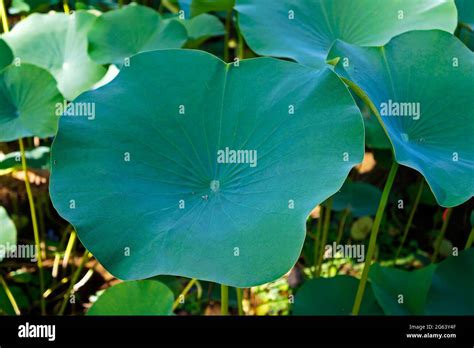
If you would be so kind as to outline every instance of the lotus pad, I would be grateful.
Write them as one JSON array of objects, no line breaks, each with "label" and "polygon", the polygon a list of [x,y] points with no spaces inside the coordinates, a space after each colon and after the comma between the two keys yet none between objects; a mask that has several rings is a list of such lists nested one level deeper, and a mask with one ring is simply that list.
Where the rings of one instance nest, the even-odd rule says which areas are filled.
[{"label": "lotus pad", "polygon": [[174,296],[171,290],[164,284],[160,282],[152,280],[144,280],[140,281],[136,281],[120,283],[105,290],[105,292],[99,296],[97,300],[88,311],[86,315],[171,315],[174,300]]},{"label": "lotus pad", "polygon": [[132,57],[130,67],[125,69],[107,86],[84,94],[76,101],[96,104],[96,119],[62,117],[52,151],[53,167],[50,187],[53,204],[62,216],[76,227],[81,241],[111,273],[122,279],[139,279],[161,274],[179,275],[244,287],[269,282],[285,274],[294,264],[299,256],[305,236],[305,220],[313,207],[335,193],[342,185],[351,167],[362,160],[364,135],[361,115],[347,89],[335,74],[328,69],[317,71],[289,62],[266,58],[242,61],[239,66],[227,65],[209,53],[187,50],[164,50],[144,53]]},{"label": "lotus pad", "polygon": [[474,99],[471,94],[474,89],[474,54],[452,35],[441,31],[415,31],[398,36],[383,48],[363,48],[337,41],[330,54],[330,58],[341,57],[335,70],[361,89],[369,97],[380,117],[392,143],[399,163],[418,170],[426,179],[440,205],[450,207],[458,205],[469,199],[474,193],[474,146],[471,138],[474,133]]},{"label": "lotus pad", "polygon": [[327,54],[335,39],[339,39],[349,43],[364,46],[372,46],[383,45],[396,35],[413,30],[441,29],[453,33],[457,25],[457,14],[454,0],[391,0],[387,1],[373,0],[236,0],[236,8],[239,13],[239,25],[250,47],[256,52],[263,55],[291,58],[301,63],[316,66],[325,64]]},{"label": "lotus pad", "polygon": [[55,115],[57,103],[63,103],[63,98],[56,87],[56,82],[52,76],[45,70],[35,66],[27,64],[22,64],[19,66],[11,65],[0,72],[0,141],[12,141],[22,137],[37,136],[42,138],[52,136],[56,134],[58,123],[58,116]]},{"label": "lotus pad", "polygon": [[62,13],[42,14],[33,14],[17,24],[10,33],[3,36],[13,51],[15,57],[20,59],[21,63],[30,63],[48,70],[57,80],[58,88],[67,99],[72,100],[84,91],[92,87],[106,72],[105,68],[93,62],[87,54],[87,32],[97,17],[84,11],[78,11],[73,15],[67,15]]},{"label": "lotus pad", "polygon": [[182,23],[178,20],[173,19],[169,20],[163,20],[159,13],[150,8],[133,4],[123,8],[107,12],[100,16],[92,27],[88,35],[89,45],[89,53],[92,59],[99,63],[103,64],[114,63],[118,65],[124,64],[124,60],[140,52],[162,49],[173,48],[180,48],[187,40],[187,34],[186,29]]}]

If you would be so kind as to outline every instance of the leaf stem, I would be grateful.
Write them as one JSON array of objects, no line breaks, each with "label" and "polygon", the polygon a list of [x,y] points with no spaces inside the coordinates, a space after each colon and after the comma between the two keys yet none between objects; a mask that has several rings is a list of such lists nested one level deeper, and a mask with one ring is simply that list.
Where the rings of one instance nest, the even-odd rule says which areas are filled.
[{"label": "leaf stem", "polygon": [[196,278],[192,278],[194,279],[190,280],[181,293],[175,301],[174,301],[172,309],[173,311],[179,306],[181,298],[185,298],[185,297],[197,280]]},{"label": "leaf stem", "polygon": [[243,298],[243,289],[241,288],[236,288],[237,299],[238,313],[239,316],[243,316],[244,315],[243,306],[243,302],[242,304]]},{"label": "leaf stem", "polygon": [[68,0],[63,0],[63,9],[65,14],[69,14],[70,13],[70,9],[68,4]]},{"label": "leaf stem", "polygon": [[324,210],[324,221],[321,239],[320,244],[320,248],[317,266],[315,271],[316,271],[315,277],[319,277],[321,273],[322,266],[324,254],[324,250],[326,245],[328,235],[332,205],[332,198],[329,198],[326,202],[326,206]]},{"label": "leaf stem", "polygon": [[232,9],[231,9],[227,11],[227,14],[225,24],[225,28],[224,47],[224,60],[226,63],[228,62],[230,57],[229,46],[230,33],[232,17]]},{"label": "leaf stem", "polygon": [[162,0],[161,2],[166,9],[172,13],[175,14],[179,12],[179,9],[175,6],[168,0]]},{"label": "leaf stem", "polygon": [[449,221],[453,210],[452,208],[448,208],[439,234],[435,244],[435,249],[431,259],[432,263],[435,263],[440,250],[441,244],[444,238]]},{"label": "leaf stem", "polygon": [[31,216],[31,220],[33,227],[34,238],[37,252],[37,264],[39,273],[40,289],[40,304],[42,316],[46,314],[45,300],[43,296],[44,290],[45,292],[44,276],[42,258],[41,245],[38,226],[35,205],[30,185],[28,174],[28,169],[26,161],[26,157],[24,145],[22,138],[19,138],[19,142],[21,157],[22,169],[24,173],[25,177],[24,178],[25,186],[29,203]]},{"label": "leaf stem", "polygon": [[474,241],[474,227],[472,227],[471,231],[465,246],[465,250],[470,248],[472,244]]},{"label": "leaf stem", "polygon": [[416,196],[415,200],[412,207],[410,214],[405,227],[403,236],[396,254],[395,259],[398,259],[411,227],[413,219],[421,197],[423,191],[424,185],[424,177],[421,176],[419,182],[418,190]]},{"label": "leaf stem", "polygon": [[323,227],[322,221],[323,223],[324,208],[322,204],[320,204],[319,216],[317,224],[316,237],[314,241],[314,251],[313,258],[314,272],[314,276],[316,276],[317,272],[318,263],[319,257],[319,247],[322,234],[322,225]]},{"label": "leaf stem", "polygon": [[386,182],[382,194],[376,214],[373,226],[372,227],[367,253],[365,258],[365,262],[352,311],[352,315],[358,315],[365,291],[371,264],[375,251],[377,237],[380,225],[388,199],[399,165],[394,159]]},{"label": "leaf stem", "polygon": [[350,210],[346,208],[343,212],[341,218],[338,228],[338,232],[336,241],[336,245],[340,243],[342,239],[344,230],[345,224],[347,218],[350,213]]},{"label": "leaf stem", "polygon": [[5,7],[4,0],[0,0],[0,15],[2,18],[2,22],[3,32],[8,34],[9,30],[8,20]]},{"label": "leaf stem", "polygon": [[17,316],[21,315],[21,313],[16,301],[7,284],[4,279],[2,275],[0,275],[0,282],[11,304]]},{"label": "leaf stem", "polygon": [[221,284],[221,315],[225,316],[228,315],[228,307],[229,295],[228,286],[224,285]]},{"label": "leaf stem", "polygon": [[79,266],[75,271],[72,277],[68,288],[65,294],[64,293],[64,298],[57,316],[61,316],[63,315],[67,305],[70,296],[73,290],[73,288],[78,279],[81,272],[90,257],[90,253],[86,250],[82,258],[81,264]]},{"label": "leaf stem", "polygon": [[63,269],[66,268],[69,262],[69,259],[76,240],[76,233],[73,229],[70,234],[70,235],[66,249],[64,254],[63,259],[62,265]]}]

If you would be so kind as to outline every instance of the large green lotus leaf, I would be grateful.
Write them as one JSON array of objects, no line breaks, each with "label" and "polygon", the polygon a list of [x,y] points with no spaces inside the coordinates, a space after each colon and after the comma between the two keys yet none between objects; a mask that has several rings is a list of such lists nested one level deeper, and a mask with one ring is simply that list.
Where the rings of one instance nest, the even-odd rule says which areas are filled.
[{"label": "large green lotus leaf", "polygon": [[434,274],[429,292],[427,297],[426,310],[426,315],[474,315],[474,247],[462,252],[457,256],[451,256],[442,262],[438,264]]},{"label": "large green lotus leaf", "polygon": [[387,1],[371,0],[264,0],[236,0],[236,9],[239,13],[239,25],[248,44],[257,54],[290,58],[302,63],[318,67],[325,64],[327,54],[335,39],[362,46],[372,46],[383,45],[396,35],[413,30],[441,29],[453,33],[457,25],[456,7],[453,0],[393,0]]},{"label": "large green lotus leaf", "polygon": [[5,41],[0,39],[0,70],[1,70],[13,62],[13,54],[10,48],[5,42]]},{"label": "large green lotus leaf", "polygon": [[179,0],[180,8],[185,11],[187,17],[192,16],[192,17],[197,16],[203,13],[209,12],[230,11],[234,6],[236,0]]},{"label": "large green lotus leaf", "polygon": [[182,22],[185,26],[188,34],[189,40],[186,47],[198,47],[202,43],[211,37],[220,36],[225,34],[225,29],[223,23],[215,16],[208,14],[202,14],[188,20]]},{"label": "large green lotus leaf", "polygon": [[375,215],[382,193],[378,188],[370,184],[362,182],[351,182],[347,181],[343,186],[340,191],[333,196],[332,209],[336,211],[341,211],[347,209],[356,217],[371,215]]},{"label": "large green lotus leaf", "polygon": [[77,102],[96,103],[96,119],[63,117],[52,151],[53,162],[51,185],[52,200],[59,213],[76,227],[81,240],[110,272],[122,279],[146,278],[159,274],[181,275],[236,286],[252,286],[274,280],[289,270],[297,260],[304,240],[306,217],[313,208],[340,188],[351,167],[363,158],[363,126],[360,114],[348,90],[330,69],[318,71],[289,62],[263,58],[243,61],[239,66],[227,65],[207,52],[188,50],[164,50],[142,53],[132,58],[130,66],[122,71],[110,84],[81,96]]},{"label": "large green lotus leaf", "polygon": [[[359,282],[359,280],[350,276],[342,275],[330,278],[317,278],[306,281],[297,292],[294,300],[293,315],[350,315],[351,313]],[[368,282],[360,310],[360,315],[383,315],[383,311],[377,303],[370,285]]]},{"label": "large green lotus leaf", "polygon": [[81,93],[91,88],[106,72],[105,68],[92,61],[87,54],[87,33],[97,16],[83,11],[78,11],[73,15],[67,15],[63,13],[33,14],[17,24],[10,33],[3,36],[13,51],[15,57],[20,58],[21,63],[30,63],[41,67],[49,71],[57,80],[58,88],[67,99],[72,100]]},{"label": "large green lotus leaf", "polygon": [[159,13],[148,7],[133,4],[120,9],[107,12],[100,16],[92,27],[88,35],[89,45],[89,54],[94,61],[103,64],[113,63],[118,65],[122,65],[125,59],[130,57],[140,52],[155,50],[159,49],[180,48],[187,40],[187,34],[186,29],[180,21],[175,19],[163,20]]},{"label": "large green lotus leaf", "polygon": [[397,37],[384,47],[364,48],[341,42],[336,43],[330,53],[330,58],[341,57],[336,67],[337,72],[366,93],[370,99],[389,136],[394,148],[397,162],[417,170],[425,177],[439,204],[446,207],[456,206],[468,200],[474,193],[473,171],[474,167],[474,145],[471,138],[474,133],[474,99],[472,95],[474,88],[474,54],[455,37],[443,31],[414,31]]},{"label": "large green lotus leaf", "polygon": [[[45,146],[41,146],[25,152],[25,156],[28,164],[28,168],[42,169],[46,169],[49,167],[50,153],[50,148]],[[21,155],[20,151],[16,151],[4,155],[0,153],[0,170],[11,169],[18,169],[22,167],[21,162]]]},{"label": "large green lotus leaf", "polygon": [[406,271],[390,267],[383,267],[376,263],[371,266],[369,276],[374,294],[379,304],[387,315],[420,315],[424,313],[427,295],[430,287],[435,266],[433,265],[414,271]]},{"label": "large green lotus leaf", "polygon": [[63,104],[63,98],[56,87],[56,82],[52,75],[45,70],[36,66],[27,64],[22,64],[19,66],[11,65],[0,72],[0,141],[12,141],[22,137],[37,136],[42,138],[56,135],[58,123],[58,116],[55,115],[57,102]]},{"label": "large green lotus leaf", "polygon": [[174,300],[174,296],[171,290],[164,284],[158,281],[152,280],[143,280],[139,281],[123,282],[106,289],[98,298],[88,311],[87,315],[157,315],[171,315]]},{"label": "large green lotus leaf", "polygon": [[6,247],[10,245],[15,245],[17,242],[17,232],[16,227],[13,221],[9,217],[7,212],[4,207],[0,206],[0,246],[4,246],[0,250],[0,261],[2,261],[4,256],[3,252]]}]

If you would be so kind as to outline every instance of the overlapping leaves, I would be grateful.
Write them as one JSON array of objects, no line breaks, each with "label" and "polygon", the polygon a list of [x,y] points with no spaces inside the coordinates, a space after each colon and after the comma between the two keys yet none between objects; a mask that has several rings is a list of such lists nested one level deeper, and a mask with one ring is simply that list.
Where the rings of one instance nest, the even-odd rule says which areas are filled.
[{"label": "overlapping leaves", "polygon": [[474,54],[452,35],[441,31],[415,31],[398,36],[384,47],[364,48],[337,41],[328,58],[340,58],[336,71],[342,76],[351,81],[351,85],[362,95],[367,95],[373,110],[379,117],[392,143],[397,161],[402,164],[418,170],[426,179],[440,205],[448,207],[459,205],[474,195],[474,184],[472,174],[474,170],[474,147],[472,141],[474,130],[474,99],[471,94],[474,89]]}]

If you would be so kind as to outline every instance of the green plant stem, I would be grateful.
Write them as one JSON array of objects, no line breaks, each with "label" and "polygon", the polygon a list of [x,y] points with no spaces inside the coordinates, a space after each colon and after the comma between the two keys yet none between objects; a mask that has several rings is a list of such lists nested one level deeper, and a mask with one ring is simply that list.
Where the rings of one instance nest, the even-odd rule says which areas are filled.
[{"label": "green plant stem", "polygon": [[321,273],[322,266],[324,254],[324,250],[326,245],[328,235],[332,205],[332,198],[329,198],[326,202],[326,206],[324,210],[324,222],[322,234],[320,244],[320,248],[317,266],[315,276],[319,277]]},{"label": "green plant stem", "polygon": [[[39,199],[38,206],[37,204],[38,209],[37,214],[38,212],[39,219],[39,223],[40,239],[42,240],[46,240],[46,232],[44,214],[43,206],[45,202],[45,201],[42,194],[40,194]],[[48,248],[44,248],[43,251],[43,257],[47,259],[46,249]]]},{"label": "green plant stem", "polygon": [[239,316],[243,316],[244,314],[242,300],[243,302],[243,289],[241,288],[236,288],[237,299],[238,313]]},{"label": "green plant stem", "polygon": [[398,168],[398,163],[394,160],[391,167],[379,204],[371,232],[368,249],[366,254],[364,267],[353,306],[352,315],[358,315],[365,291],[371,264],[376,248],[376,243],[380,225],[388,199]]},{"label": "green plant stem", "polygon": [[175,14],[179,12],[179,9],[168,0],[162,0],[161,2],[166,9],[172,13]]},{"label": "green plant stem", "polygon": [[73,288],[78,279],[81,272],[90,257],[90,253],[86,250],[82,258],[81,264],[79,266],[75,271],[72,277],[68,288],[65,294],[64,293],[64,298],[60,308],[58,312],[58,316],[62,316],[63,315],[67,305],[70,296],[73,290]]},{"label": "green plant stem", "polygon": [[21,313],[16,301],[7,284],[4,279],[2,275],[0,275],[0,282],[11,304],[17,316],[21,315]]},{"label": "green plant stem", "polygon": [[435,244],[435,249],[431,259],[432,263],[435,263],[438,255],[440,247],[445,235],[446,231],[453,209],[449,208],[446,213],[445,219],[444,220],[439,234]]},{"label": "green plant stem", "polygon": [[314,242],[314,252],[313,256],[314,274],[316,276],[319,257],[319,247],[322,233],[322,229],[323,223],[322,225],[324,209],[323,205],[320,205],[319,218],[318,218],[316,234]]},{"label": "green plant stem", "polygon": [[412,224],[413,219],[421,197],[423,191],[424,185],[424,179],[425,178],[421,177],[420,178],[418,189],[415,200],[412,207],[410,214],[405,227],[403,236],[396,254],[395,259],[397,259],[398,258],[400,254],[407,237]]},{"label": "green plant stem", "polygon": [[[122,8],[124,3],[124,1],[122,0],[118,0],[119,9],[120,8]],[[160,3],[160,8],[162,5],[162,3]]]},{"label": "green plant stem", "polygon": [[8,20],[5,7],[4,0],[0,0],[0,15],[2,18],[2,22],[3,32],[5,33],[9,32],[9,29]]},{"label": "green plant stem", "polygon": [[44,276],[42,258],[41,245],[35,207],[33,196],[30,185],[28,175],[28,169],[26,161],[26,157],[24,145],[22,138],[19,138],[19,142],[21,157],[22,169],[25,176],[24,181],[30,208],[31,220],[33,227],[34,238],[37,252],[37,264],[39,273],[40,289],[40,304],[42,316],[46,314],[45,300],[42,294],[45,292]]},{"label": "green plant stem", "polygon": [[350,214],[350,210],[348,209],[344,209],[341,218],[338,228],[338,232],[336,241],[336,245],[340,243],[342,239],[343,234],[346,220],[349,214]]},{"label": "green plant stem", "polygon": [[197,279],[196,278],[192,278],[194,279],[190,280],[181,293],[175,301],[174,301],[172,309],[173,311],[178,307],[180,303],[180,299],[185,297],[192,287],[197,281]]},{"label": "green plant stem", "polygon": [[69,259],[76,240],[76,233],[73,229],[70,234],[70,236],[68,242],[63,258],[62,267],[65,268],[66,268],[69,262]]},{"label": "green plant stem", "polygon": [[465,250],[470,248],[472,244],[474,241],[474,226],[471,230],[471,231],[465,246]]},{"label": "green plant stem", "polygon": [[231,26],[232,16],[232,10],[228,10],[225,23],[225,28],[224,47],[224,62],[228,62],[230,57],[229,48],[229,43]]},{"label": "green plant stem", "polygon": [[225,315],[224,316],[228,315],[228,305],[229,295],[228,286],[224,285],[221,284],[221,315]]},{"label": "green plant stem", "polygon": [[68,0],[63,0],[63,9],[65,14],[69,14],[70,13],[70,9],[68,4]]}]

